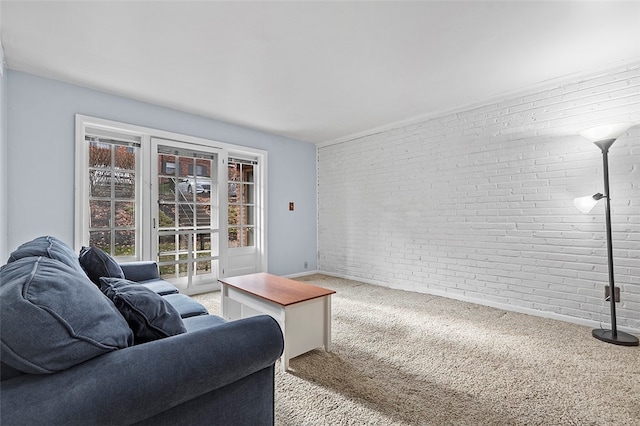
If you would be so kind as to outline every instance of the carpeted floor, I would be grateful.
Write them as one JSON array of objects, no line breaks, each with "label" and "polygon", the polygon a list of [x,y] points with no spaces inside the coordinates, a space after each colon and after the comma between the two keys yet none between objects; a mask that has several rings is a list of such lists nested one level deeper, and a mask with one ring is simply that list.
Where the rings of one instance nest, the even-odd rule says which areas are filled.
[{"label": "carpeted floor", "polygon": [[[335,290],[332,301],[333,314],[332,353],[318,349],[290,360],[291,372],[276,371],[276,425],[630,425],[640,425],[640,347],[621,347],[601,342],[591,337],[591,329],[578,325],[495,309],[439,297],[396,290],[320,275],[314,275],[298,279]],[[212,313],[220,313],[219,292],[196,296]]]}]

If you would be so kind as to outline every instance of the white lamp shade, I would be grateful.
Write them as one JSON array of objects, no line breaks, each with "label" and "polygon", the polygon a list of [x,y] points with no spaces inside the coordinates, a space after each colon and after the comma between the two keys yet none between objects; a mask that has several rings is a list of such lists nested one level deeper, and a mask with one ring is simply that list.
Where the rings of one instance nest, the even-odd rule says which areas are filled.
[{"label": "white lamp shade", "polygon": [[582,136],[592,142],[596,142],[604,140],[616,139],[626,132],[629,128],[633,126],[633,123],[627,122],[623,122],[621,123],[615,123],[603,125],[582,130],[582,131],[577,132]]},{"label": "white lamp shade", "polygon": [[600,199],[604,197],[602,194],[599,193],[592,196],[581,197],[574,199],[574,204],[579,211],[583,213],[589,213],[597,203]]}]

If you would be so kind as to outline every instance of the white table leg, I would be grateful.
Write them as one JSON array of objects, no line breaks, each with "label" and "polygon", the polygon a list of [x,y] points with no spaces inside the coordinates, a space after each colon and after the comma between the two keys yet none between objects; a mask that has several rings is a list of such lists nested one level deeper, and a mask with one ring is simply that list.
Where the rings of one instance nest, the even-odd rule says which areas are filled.
[{"label": "white table leg", "polygon": [[288,318],[287,315],[287,308],[283,307],[280,312],[280,316],[281,315],[279,324],[280,324],[283,335],[284,341],[284,347],[283,352],[281,357],[282,371],[286,373],[289,368],[290,353],[291,345],[287,343],[291,339],[287,337],[288,324],[287,323]]},{"label": "white table leg", "polygon": [[325,301],[324,302],[324,320],[325,324],[324,329],[324,346],[326,352],[330,352],[331,348],[331,319],[332,321],[331,314],[331,295],[324,297]]},{"label": "white table leg", "polygon": [[225,283],[221,283],[221,314],[222,318],[227,319],[228,319],[228,287]]}]

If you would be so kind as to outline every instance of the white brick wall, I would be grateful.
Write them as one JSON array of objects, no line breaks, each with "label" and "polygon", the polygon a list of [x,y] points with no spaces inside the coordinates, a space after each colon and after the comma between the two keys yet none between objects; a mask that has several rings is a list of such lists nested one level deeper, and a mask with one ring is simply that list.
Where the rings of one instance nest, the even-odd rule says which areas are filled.
[{"label": "white brick wall", "polygon": [[640,331],[640,64],[534,90],[508,99],[434,117],[340,143],[321,145],[318,150],[319,270],[328,273],[407,290],[430,293],[580,322],[609,324],[609,305],[603,301],[604,287],[608,283],[603,202],[589,214],[580,214],[572,204],[575,197],[603,191],[602,154],[596,146],[577,135],[577,131],[590,126],[615,121],[631,121],[638,124],[614,144],[609,153],[612,206],[614,258],[616,285],[621,287],[621,303],[617,304],[619,328]]}]

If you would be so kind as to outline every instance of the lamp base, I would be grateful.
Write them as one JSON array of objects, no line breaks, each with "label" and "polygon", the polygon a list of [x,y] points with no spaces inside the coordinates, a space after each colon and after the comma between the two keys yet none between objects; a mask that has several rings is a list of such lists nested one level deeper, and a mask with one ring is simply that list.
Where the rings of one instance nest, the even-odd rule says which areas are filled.
[{"label": "lamp base", "polygon": [[613,336],[612,330],[597,329],[592,330],[592,336],[602,341],[618,345],[627,346],[639,346],[639,339],[633,335],[623,332],[618,331],[616,336]]}]

